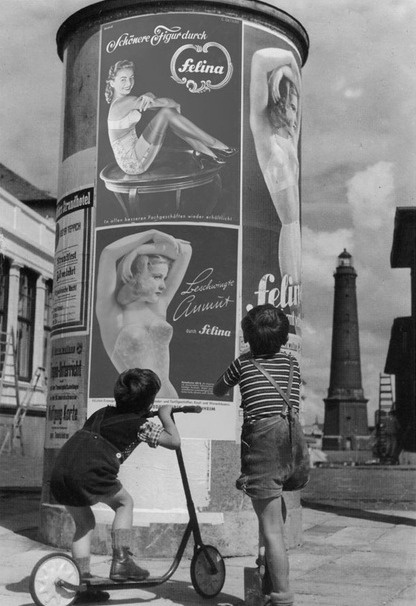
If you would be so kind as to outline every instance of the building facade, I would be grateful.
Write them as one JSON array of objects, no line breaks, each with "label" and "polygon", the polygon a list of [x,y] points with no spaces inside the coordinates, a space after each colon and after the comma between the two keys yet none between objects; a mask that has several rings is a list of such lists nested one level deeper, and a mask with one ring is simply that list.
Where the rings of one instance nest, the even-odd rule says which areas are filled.
[{"label": "building facade", "polygon": [[416,278],[416,207],[398,207],[396,211],[391,256],[391,268],[410,268],[411,316],[395,318],[391,332],[391,337],[384,372],[395,376],[395,395],[394,412],[397,418],[399,428],[398,435],[398,449],[401,450],[400,463],[414,463],[416,459]]},{"label": "building facade", "polygon": [[[0,164],[0,199],[0,331],[2,335],[2,387],[0,395],[0,445],[16,411],[16,396],[15,383],[5,373],[6,340],[13,334],[16,353],[15,358],[20,402],[24,400],[35,372],[40,368],[48,370],[50,355],[50,334],[52,319],[52,287],[55,232],[54,213],[55,200],[34,187]],[[41,457],[43,450],[46,398],[45,381],[41,380],[31,395],[28,412],[25,418],[25,454]]]}]

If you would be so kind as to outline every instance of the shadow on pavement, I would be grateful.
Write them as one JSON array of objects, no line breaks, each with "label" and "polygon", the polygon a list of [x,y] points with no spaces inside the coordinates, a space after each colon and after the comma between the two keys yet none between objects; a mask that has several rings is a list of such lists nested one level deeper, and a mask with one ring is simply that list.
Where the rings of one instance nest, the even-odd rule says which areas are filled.
[{"label": "shadow on pavement", "polygon": [[314,502],[302,499],[301,502],[302,506],[309,509],[333,513],[340,516],[362,519],[397,525],[404,525],[416,527],[416,520],[412,518],[390,514],[386,514],[341,506],[334,505]]},{"label": "shadow on pavement", "polygon": [[[110,590],[110,600],[104,603],[109,606],[112,604],[121,604],[125,605],[129,604],[150,603],[158,599],[166,599],[173,604],[190,604],[195,605],[202,604],[206,604],[207,600],[196,593],[190,582],[170,580],[160,585],[153,587],[144,589],[155,596],[140,597],[140,594],[134,597],[124,598],[120,597],[120,593],[124,590],[117,589],[113,595]],[[220,592],[216,597],[209,600],[210,606],[239,606],[243,604],[240,599],[235,596]],[[6,589],[11,592],[18,593],[29,593],[29,585],[30,577],[26,576],[20,581],[7,584]],[[135,591],[126,587],[130,592]]]},{"label": "shadow on pavement", "polygon": [[29,593],[29,582],[30,578],[31,577],[27,576],[21,580],[17,582],[6,584],[6,589],[11,592],[18,593]]}]

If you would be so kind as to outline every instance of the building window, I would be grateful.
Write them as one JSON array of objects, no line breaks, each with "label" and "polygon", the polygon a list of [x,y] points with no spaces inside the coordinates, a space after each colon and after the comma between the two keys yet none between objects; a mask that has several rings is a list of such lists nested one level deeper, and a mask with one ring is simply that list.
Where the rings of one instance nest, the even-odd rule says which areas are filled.
[{"label": "building window", "polygon": [[51,347],[50,336],[52,324],[53,295],[53,284],[52,280],[47,280],[45,283],[45,296],[44,319],[44,335],[43,358],[43,366],[48,374],[49,369],[51,353]]},{"label": "building window", "polygon": [[30,381],[32,374],[33,348],[34,344],[34,323],[35,311],[36,289],[36,274],[25,267],[20,270],[19,293],[17,328],[17,363],[19,380]]}]

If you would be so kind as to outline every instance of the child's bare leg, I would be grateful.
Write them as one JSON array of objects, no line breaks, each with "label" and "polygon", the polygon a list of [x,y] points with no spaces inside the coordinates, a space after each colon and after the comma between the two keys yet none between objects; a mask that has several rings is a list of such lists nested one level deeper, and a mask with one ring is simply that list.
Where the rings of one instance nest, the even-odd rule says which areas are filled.
[{"label": "child's bare leg", "polygon": [[112,537],[113,557],[110,572],[110,578],[115,581],[138,580],[143,580],[149,576],[149,572],[135,564],[130,550],[132,539],[133,500],[130,494],[122,487],[120,491],[113,496],[101,500],[114,510],[115,516],[113,523]]},{"label": "child's bare leg", "polygon": [[284,601],[277,601],[276,604],[293,604],[293,596],[290,591],[289,580],[289,563],[284,540],[284,525],[282,513],[282,501],[280,496],[276,498],[256,500],[252,501],[254,509],[258,517],[261,534],[264,540],[266,559],[274,593],[286,600]]},{"label": "child's bare leg", "polygon": [[[72,555],[79,568],[82,578],[86,579],[91,578],[90,565],[90,551],[92,534],[95,526],[95,518],[90,506],[78,507],[66,506],[66,508],[73,518],[75,523],[75,532],[72,544]],[[102,603],[108,600],[111,596],[108,592],[90,587],[75,599],[74,604],[90,602],[89,603],[97,602]]]},{"label": "child's bare leg", "polygon": [[79,560],[90,557],[90,551],[92,534],[95,526],[95,520],[93,512],[89,506],[79,507],[65,506],[74,520],[75,526],[75,531],[72,544],[72,552],[74,559]]},{"label": "child's bare leg", "polygon": [[115,514],[112,527],[113,531],[120,529],[126,529],[130,530],[132,528],[133,516],[133,508],[134,504],[131,495],[122,487],[119,492],[112,496],[101,500],[114,510]]}]

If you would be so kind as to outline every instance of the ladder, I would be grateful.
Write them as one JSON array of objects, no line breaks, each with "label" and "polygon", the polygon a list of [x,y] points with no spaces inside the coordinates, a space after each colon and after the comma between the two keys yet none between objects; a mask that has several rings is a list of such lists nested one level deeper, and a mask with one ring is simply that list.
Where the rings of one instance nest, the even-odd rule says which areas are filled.
[{"label": "ladder", "polygon": [[0,403],[2,400],[6,384],[9,389],[8,397],[14,399],[16,406],[16,411],[13,418],[6,422],[0,422],[0,427],[5,428],[5,434],[0,447],[0,455],[4,452],[10,453],[14,452],[15,442],[19,440],[21,454],[24,455],[24,447],[23,440],[22,425],[32,398],[32,396],[36,388],[40,388],[44,389],[46,385],[45,370],[43,367],[37,367],[26,392],[21,402],[18,382],[17,359],[17,353],[13,330],[9,333],[0,333]]},{"label": "ladder", "polygon": [[0,332],[0,404],[2,399],[5,384],[15,392],[11,397],[13,397],[16,403],[17,408],[20,404],[20,399],[18,385],[17,356],[17,351],[15,341],[14,331],[13,330],[9,332]]},{"label": "ladder", "polygon": [[388,449],[388,442],[386,432],[386,424],[385,419],[390,411],[394,408],[394,404],[392,384],[391,375],[383,373],[380,373],[379,378],[379,403],[376,427],[376,435],[375,454],[382,459],[384,458]]},{"label": "ladder", "polygon": [[379,415],[380,417],[383,411],[387,413],[392,409],[394,400],[393,399],[393,395],[391,375],[383,373],[380,373],[379,378]]}]

